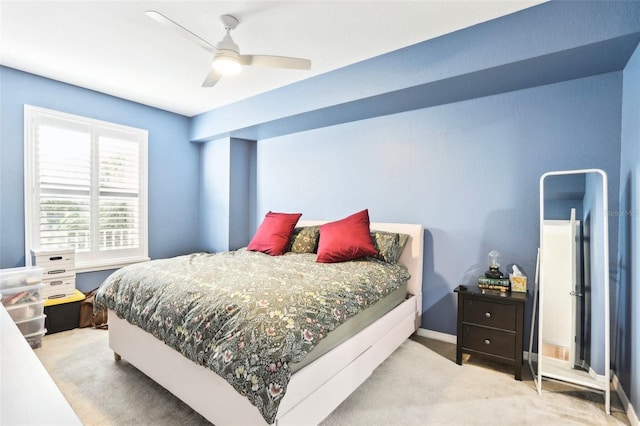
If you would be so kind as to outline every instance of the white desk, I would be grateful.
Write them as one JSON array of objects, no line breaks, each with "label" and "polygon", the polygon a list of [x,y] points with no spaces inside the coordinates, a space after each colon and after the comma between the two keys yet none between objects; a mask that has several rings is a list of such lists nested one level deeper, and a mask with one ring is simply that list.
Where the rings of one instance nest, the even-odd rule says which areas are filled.
[{"label": "white desk", "polygon": [[6,426],[39,425],[82,425],[80,420],[60,391],[7,312],[4,306],[0,305],[0,425]]}]

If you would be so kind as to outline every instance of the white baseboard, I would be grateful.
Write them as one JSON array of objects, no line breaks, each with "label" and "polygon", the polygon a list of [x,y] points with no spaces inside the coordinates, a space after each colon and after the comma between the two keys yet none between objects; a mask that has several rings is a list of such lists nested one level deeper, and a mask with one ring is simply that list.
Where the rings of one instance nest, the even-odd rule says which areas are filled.
[{"label": "white baseboard", "polygon": [[626,412],[629,421],[632,426],[639,426],[640,422],[636,413],[616,375],[612,373],[612,384],[616,393],[620,399],[622,405]]},{"label": "white baseboard", "polygon": [[456,335],[452,335],[422,328],[417,328],[416,334],[422,337],[430,338],[432,339],[455,344],[457,343],[457,339]]}]

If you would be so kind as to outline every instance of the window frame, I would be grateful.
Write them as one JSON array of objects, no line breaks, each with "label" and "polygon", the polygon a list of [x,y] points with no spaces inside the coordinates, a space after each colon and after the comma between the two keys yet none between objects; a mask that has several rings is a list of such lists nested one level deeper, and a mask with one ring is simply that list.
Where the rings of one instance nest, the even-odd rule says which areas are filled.
[{"label": "window frame", "polygon": [[[90,196],[95,206],[91,211],[91,246],[88,259],[83,260],[76,257],[75,272],[87,272],[114,269],[131,264],[149,260],[148,251],[148,131],[146,130],[25,104],[24,110],[24,190],[25,244],[25,265],[32,266],[31,250],[40,249],[40,188],[37,178],[38,174],[36,157],[36,133],[41,119],[63,120],[72,122],[76,126],[89,127],[92,157],[90,161],[91,165],[92,182],[90,188]],[[126,134],[131,135],[131,140],[138,143],[139,151],[139,186],[138,190],[139,210],[139,248],[129,249],[101,251],[99,245],[99,207],[96,203],[99,199],[100,186],[97,177],[98,156],[97,151],[99,136],[120,135]],[[101,252],[106,254],[101,257]]]}]

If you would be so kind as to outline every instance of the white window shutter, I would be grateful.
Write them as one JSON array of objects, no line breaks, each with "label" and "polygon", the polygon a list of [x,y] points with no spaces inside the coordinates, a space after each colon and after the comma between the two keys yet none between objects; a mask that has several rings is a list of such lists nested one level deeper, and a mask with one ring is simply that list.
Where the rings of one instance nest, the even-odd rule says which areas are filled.
[{"label": "white window shutter", "polygon": [[147,131],[30,106],[25,106],[25,196],[26,258],[30,260],[29,249],[72,248],[76,250],[76,263],[80,270],[100,270],[148,259],[147,246],[147,192],[146,188],[147,158]]}]

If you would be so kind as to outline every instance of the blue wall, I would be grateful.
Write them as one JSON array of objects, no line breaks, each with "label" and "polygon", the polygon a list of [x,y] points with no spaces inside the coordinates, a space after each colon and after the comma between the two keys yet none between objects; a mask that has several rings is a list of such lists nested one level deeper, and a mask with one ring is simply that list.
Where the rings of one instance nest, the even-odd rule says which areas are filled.
[{"label": "blue wall", "polygon": [[231,143],[230,211],[229,240],[229,249],[234,250],[246,246],[253,234],[251,227],[255,217],[255,192],[256,184],[255,177],[256,145],[254,141],[250,141],[232,138]]},{"label": "blue wall", "polygon": [[255,162],[256,142],[233,138],[222,138],[202,144],[200,165],[202,181],[200,207],[201,214],[200,227],[200,244],[206,251],[215,252],[233,250],[246,246],[253,234],[251,226],[255,217]]},{"label": "blue wall", "polygon": [[[257,210],[301,211],[306,219],[336,219],[363,208],[369,208],[372,221],[422,223],[426,230],[423,311],[423,328],[455,335],[456,325],[456,304],[453,289],[460,283],[473,283],[488,266],[487,253],[494,248],[502,252],[502,265],[516,263],[533,279],[539,236],[538,184],[540,176],[547,171],[599,167],[612,176],[619,176],[620,104],[622,74],[618,72],[603,75],[346,124],[259,141],[257,159]],[[618,183],[614,180],[609,186],[610,193],[618,194]]]},{"label": "blue wall", "polygon": [[229,213],[230,209],[231,149],[231,138],[226,138],[208,142],[200,147],[201,151],[200,164],[201,178],[200,214],[202,219],[200,233],[203,248],[211,252],[226,251],[229,247]]},{"label": "blue wall", "polygon": [[[149,157],[149,253],[151,258],[160,258],[191,252],[199,249],[198,232],[199,170],[198,163],[199,147],[188,142],[190,120],[186,117],[85,89],[4,67],[0,67],[0,82],[2,89],[0,118],[1,122],[0,157],[0,268],[10,268],[24,265],[24,196],[23,169],[24,165],[23,122],[23,104],[28,104],[92,118],[145,129],[149,131],[148,153]],[[107,275],[108,270],[77,275],[77,287],[85,292],[97,287]]]},{"label": "blue wall", "polygon": [[619,222],[619,255],[617,262],[619,269],[619,286],[612,290],[612,336],[613,340],[612,351],[613,367],[634,408],[636,413],[640,412],[640,199],[640,48],[637,48],[623,72],[622,117],[620,188],[619,210],[611,212]]},{"label": "blue wall", "polygon": [[[605,334],[605,300],[606,294],[604,290],[606,274],[605,269],[608,265],[604,263],[605,255],[604,236],[605,230],[603,226],[605,219],[608,224],[608,211],[603,211],[601,207],[604,201],[603,184],[603,178],[601,174],[591,173],[586,176],[586,193],[584,201],[584,215],[582,219],[583,226],[585,226],[585,218],[589,216],[589,235],[590,271],[584,271],[590,275],[589,301],[592,305],[587,310],[590,314],[590,360],[589,365],[598,375],[604,375],[606,370],[604,338]],[[608,248],[616,245],[609,243]]]}]

